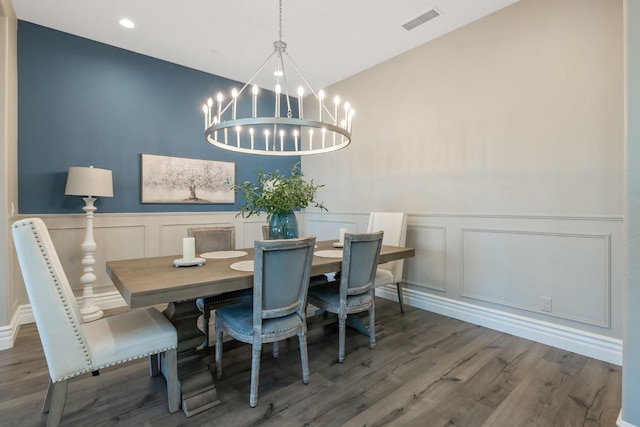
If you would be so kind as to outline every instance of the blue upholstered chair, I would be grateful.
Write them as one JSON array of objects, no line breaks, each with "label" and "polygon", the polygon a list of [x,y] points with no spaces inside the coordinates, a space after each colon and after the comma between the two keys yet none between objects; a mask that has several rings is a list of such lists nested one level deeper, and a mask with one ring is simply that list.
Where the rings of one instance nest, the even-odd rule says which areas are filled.
[{"label": "blue upholstered chair", "polygon": [[50,380],[42,411],[49,414],[47,426],[57,426],[61,419],[66,398],[68,380],[76,376],[132,360],[149,356],[151,360],[152,374],[157,374],[158,356],[164,357],[166,364],[167,388],[169,412],[176,412],[179,408],[179,391],[177,371],[177,334],[175,328],[163,314],[153,308],[128,312],[84,323],[80,311],[45,224],[38,217],[15,222],[11,228],[17,255],[42,344],[50,376]]},{"label": "blue upholstered chair", "polygon": [[263,343],[276,343],[281,340],[297,335],[299,340],[302,368],[303,383],[308,383],[309,375],[307,352],[305,308],[315,240],[315,236],[305,238],[281,240],[256,241],[254,245],[254,282],[252,303],[242,303],[217,309],[215,313],[216,322],[216,341],[215,354],[217,377],[222,376],[222,360],[223,332],[237,340],[252,344],[252,354],[250,406],[255,407],[257,403],[261,352]]},{"label": "blue upholstered chair", "polygon": [[369,323],[370,348],[375,348],[375,312],[374,283],[383,236],[383,231],[373,233],[345,234],[342,265],[339,284],[332,283],[314,286],[309,289],[308,302],[313,305],[324,310],[338,315],[339,329],[339,341],[338,362],[343,363],[345,356],[346,319],[348,315],[368,311]]},{"label": "blue upholstered chair", "polygon": [[[188,230],[189,236],[195,238],[195,249],[197,256],[209,252],[231,250],[235,249],[235,226],[217,226],[215,227],[195,227]],[[196,300],[196,304],[199,310],[203,313],[202,330],[206,336],[202,347],[207,348],[209,345],[209,324],[212,310],[220,307],[245,301],[250,301],[252,297],[251,290],[241,290],[218,295],[201,297]]]}]

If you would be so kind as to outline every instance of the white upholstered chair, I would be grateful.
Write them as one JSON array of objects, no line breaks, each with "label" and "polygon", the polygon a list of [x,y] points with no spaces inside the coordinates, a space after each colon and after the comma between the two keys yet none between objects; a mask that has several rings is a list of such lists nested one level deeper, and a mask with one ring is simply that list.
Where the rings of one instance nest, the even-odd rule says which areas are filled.
[{"label": "white upholstered chair", "polygon": [[313,305],[324,310],[338,315],[339,331],[339,343],[338,362],[343,363],[345,356],[346,321],[348,315],[368,311],[369,323],[370,349],[375,349],[375,314],[374,281],[383,239],[383,231],[373,233],[345,234],[342,265],[339,285],[334,282],[310,287],[308,294],[308,302]]},{"label": "white upholstered chair", "polygon": [[[383,245],[404,246],[406,241],[407,225],[407,216],[405,213],[385,212],[371,212],[368,225],[368,232],[372,232],[382,230],[384,232]],[[379,265],[376,273],[375,288],[389,284],[395,284],[397,289],[399,303],[401,312],[404,313],[404,310],[401,285],[404,261],[401,260],[394,261]]]},{"label": "white upholstered chair", "polygon": [[67,382],[70,378],[89,372],[96,374],[99,369],[144,357],[151,356],[151,374],[157,374],[158,356],[166,358],[168,404],[170,413],[179,410],[179,389],[177,373],[177,334],[175,328],[164,315],[155,309],[138,310],[104,318],[88,323],[84,323],[71,288],[45,225],[39,217],[16,221],[12,227],[13,238],[20,266],[44,351],[50,376],[50,380],[42,411],[49,414],[47,426],[57,426],[61,419],[66,398]]},{"label": "white upholstered chair", "polygon": [[[307,385],[309,378],[306,333],[306,323],[305,308],[315,241],[315,236],[305,238],[263,241],[255,241],[254,246],[254,274],[253,301],[233,305],[217,309],[215,313],[216,321],[216,340],[215,355],[217,378],[222,376],[222,356],[223,336],[225,332],[238,341],[252,344],[252,356],[250,402],[251,408],[257,405],[261,350],[263,343],[274,343],[298,335],[301,358],[303,382]],[[277,351],[274,347],[274,357],[277,357]]]},{"label": "white upholstered chair", "polygon": [[[189,237],[195,237],[195,248],[197,256],[209,252],[231,250],[235,249],[235,226],[218,226],[216,227],[193,227],[188,230]],[[211,315],[211,311],[219,307],[240,302],[247,299],[251,301],[251,290],[241,290],[220,295],[200,297],[195,301],[198,308],[203,314],[202,329],[205,335],[203,346],[206,349],[209,345],[209,324]]]}]

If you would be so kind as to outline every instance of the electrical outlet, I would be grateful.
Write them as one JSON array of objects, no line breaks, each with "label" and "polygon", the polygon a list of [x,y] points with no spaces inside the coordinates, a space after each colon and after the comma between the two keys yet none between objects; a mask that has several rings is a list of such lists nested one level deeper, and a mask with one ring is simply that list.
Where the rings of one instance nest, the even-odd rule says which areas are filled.
[{"label": "electrical outlet", "polygon": [[545,296],[541,297],[541,305],[542,311],[549,312],[553,311],[552,310],[552,298],[550,297],[543,297]]}]

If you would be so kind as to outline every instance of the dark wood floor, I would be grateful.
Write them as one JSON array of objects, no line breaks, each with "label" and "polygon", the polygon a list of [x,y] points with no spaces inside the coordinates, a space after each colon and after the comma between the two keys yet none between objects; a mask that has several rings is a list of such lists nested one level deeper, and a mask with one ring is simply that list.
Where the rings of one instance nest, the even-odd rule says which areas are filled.
[{"label": "dark wood floor", "polygon": [[[428,312],[408,307],[404,316],[399,313],[396,303],[377,299],[377,349],[369,350],[367,337],[350,330],[347,335],[347,356],[344,364],[337,364],[337,330],[334,324],[309,331],[310,384],[302,384],[297,339],[281,343],[279,359],[271,358],[270,348],[263,352],[258,407],[251,409],[249,405],[250,348],[244,344],[225,351],[223,358],[223,378],[216,381],[221,404],[205,412],[188,418],[181,411],[172,415],[167,412],[165,381],[161,376],[149,378],[146,360],[103,370],[98,378],[87,375],[71,380],[62,424],[70,426],[344,426],[388,426],[409,425],[434,427],[445,426],[615,426],[621,403],[621,367]],[[0,352],[0,426],[44,426],[47,418],[39,413],[48,380],[48,373],[35,325],[25,325],[21,329],[14,348]]]}]

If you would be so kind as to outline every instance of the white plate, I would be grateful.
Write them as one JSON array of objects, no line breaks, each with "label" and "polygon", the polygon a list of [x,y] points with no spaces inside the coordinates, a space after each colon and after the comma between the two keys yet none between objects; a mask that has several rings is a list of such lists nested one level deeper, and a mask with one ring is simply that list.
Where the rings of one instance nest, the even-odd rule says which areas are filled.
[{"label": "white plate", "polygon": [[181,259],[177,259],[173,262],[175,267],[199,266],[201,266],[207,261],[203,258],[195,258],[192,260],[186,260],[182,258]]},{"label": "white plate", "polygon": [[244,261],[239,261],[232,264],[230,266],[233,270],[240,271],[253,272],[254,270],[254,261],[252,260],[248,260]]},{"label": "white plate", "polygon": [[199,254],[202,258],[213,259],[223,259],[241,257],[247,255],[247,252],[243,251],[237,251],[230,250],[226,251],[216,251]]},{"label": "white plate", "polygon": [[343,256],[343,251],[341,250],[322,250],[314,253],[314,255],[321,257],[330,258],[342,258]]}]

